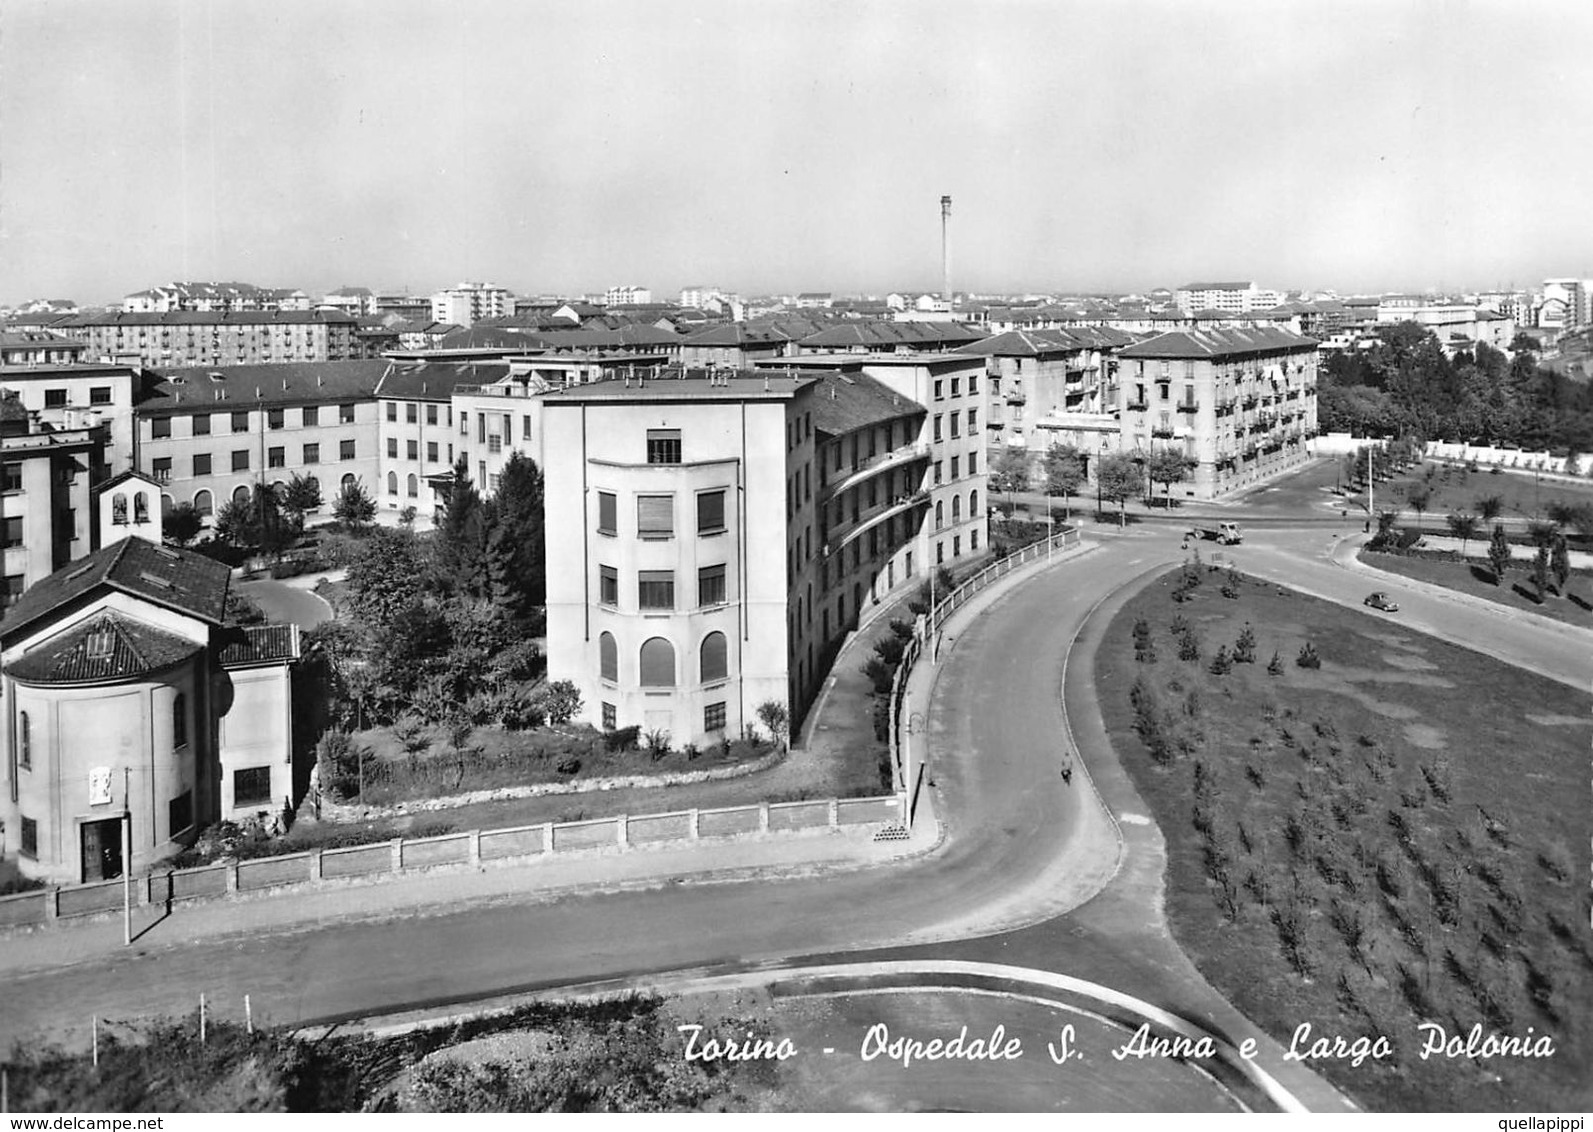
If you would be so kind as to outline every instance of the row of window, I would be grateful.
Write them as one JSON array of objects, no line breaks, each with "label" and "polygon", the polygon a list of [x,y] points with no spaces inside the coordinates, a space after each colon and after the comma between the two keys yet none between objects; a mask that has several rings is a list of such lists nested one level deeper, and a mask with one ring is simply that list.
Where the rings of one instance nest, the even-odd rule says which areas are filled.
[{"label": "row of window", "polygon": [[[650,612],[672,612],[676,609],[675,572],[671,570],[643,570],[638,572],[637,589],[637,609]],[[697,607],[722,605],[727,602],[726,565],[721,564],[700,568],[697,573]],[[599,565],[599,605],[619,608],[619,578],[617,568],[605,565]]]},{"label": "row of window", "polygon": [[[727,721],[727,704],[722,701],[704,705],[704,731],[711,733],[724,731]],[[601,702],[602,728],[611,731],[617,729],[617,707],[613,703]]]},{"label": "row of window", "polygon": [[[645,539],[662,539],[674,537],[675,529],[674,494],[637,494],[637,537]],[[697,534],[704,535],[722,533],[725,529],[725,506],[726,488],[716,488],[695,493],[697,516]],[[599,490],[598,495],[598,534],[618,536],[618,497],[616,493]]]},{"label": "row of window", "polygon": [[[637,655],[637,683],[643,687],[674,687],[677,683],[675,645],[665,637],[652,637],[643,643]],[[713,631],[704,637],[698,649],[698,684],[705,684],[724,679],[728,677],[727,638],[723,632]],[[599,635],[600,673],[603,680],[615,683],[621,682],[619,655],[616,638],[606,631]]]},{"label": "row of window", "polygon": [[[173,472],[173,457],[156,457],[151,462],[151,477],[161,483],[169,482]],[[191,475],[196,477],[214,474],[213,453],[199,453],[192,456]],[[251,470],[251,450],[233,450],[230,454],[230,471],[242,472]],[[286,448],[278,446],[267,448],[267,468],[286,468]],[[320,443],[303,444],[301,465],[313,465],[320,463]],[[348,439],[339,442],[339,461],[350,461],[358,458],[356,440]]]},{"label": "row of window", "polygon": [[[243,433],[251,430],[251,410],[236,410],[226,414],[196,413],[189,415],[192,436],[212,435],[212,416],[222,416],[229,420],[231,433]],[[151,418],[151,436],[155,439],[171,438],[173,416]],[[302,427],[317,427],[320,422],[320,406],[304,406],[299,410]],[[286,427],[286,410],[280,408],[266,410],[266,425],[273,430]],[[353,402],[338,405],[338,424],[355,424],[357,407]]]},{"label": "row of window", "polygon": [[[69,390],[62,388],[46,389],[44,403],[46,408],[60,408],[68,406],[70,402]],[[112,387],[90,387],[89,394],[89,405],[108,405],[112,403],[113,397]]]},{"label": "row of window", "polygon": [[[426,442],[426,461],[432,463],[441,462],[441,450],[438,442]],[[406,458],[411,461],[419,461],[420,457],[419,440],[407,440],[406,445]],[[389,459],[399,459],[399,442],[397,438],[388,438],[386,453]],[[453,447],[450,443],[447,447],[448,462],[452,463]],[[501,451],[501,445],[489,444],[489,452]],[[498,440],[495,436],[492,440]]]},{"label": "row of window", "polygon": [[[943,400],[945,379],[935,379],[933,383],[933,398],[937,401]],[[972,395],[977,394],[978,388],[977,384],[978,380],[977,375],[970,374],[967,379],[967,394]],[[950,386],[950,396],[955,397],[960,395],[961,378],[957,377],[949,378]]]},{"label": "row of window", "polygon": [[[961,427],[962,411],[952,411],[949,415],[949,434],[952,439],[960,438],[962,434]],[[978,427],[978,408],[966,409],[967,429],[970,436],[975,435]],[[943,441],[943,414],[937,414],[933,416],[932,429],[932,437],[935,442]]]}]

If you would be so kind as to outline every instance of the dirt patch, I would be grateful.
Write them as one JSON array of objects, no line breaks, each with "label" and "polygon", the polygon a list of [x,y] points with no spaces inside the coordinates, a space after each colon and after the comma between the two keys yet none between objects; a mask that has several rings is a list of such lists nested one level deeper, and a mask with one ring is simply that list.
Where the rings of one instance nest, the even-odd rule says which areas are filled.
[{"label": "dirt patch", "polygon": [[1390,647],[1411,651],[1421,652],[1425,651],[1419,646],[1412,644],[1410,638],[1389,633],[1360,630],[1355,633],[1357,635]]},{"label": "dirt patch", "polygon": [[1415,746],[1427,749],[1442,749],[1447,747],[1447,738],[1443,731],[1430,725],[1418,723],[1408,723],[1402,728],[1405,739]]},{"label": "dirt patch", "polygon": [[1382,661],[1391,667],[1409,671],[1429,671],[1436,670],[1439,666],[1418,656],[1386,652],[1381,654]]},{"label": "dirt patch", "polygon": [[1593,724],[1593,717],[1587,717],[1557,714],[1547,714],[1527,713],[1524,717],[1528,722],[1548,726],[1582,726]]}]

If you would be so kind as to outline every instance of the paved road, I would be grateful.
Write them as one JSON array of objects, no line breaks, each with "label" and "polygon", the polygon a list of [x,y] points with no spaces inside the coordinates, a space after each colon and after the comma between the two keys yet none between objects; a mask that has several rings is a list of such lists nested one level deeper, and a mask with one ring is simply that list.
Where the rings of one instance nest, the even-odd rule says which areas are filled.
[{"label": "paved road", "polygon": [[[1099,804],[1078,779],[1070,790],[1056,774],[1061,750],[1069,741],[1057,697],[1069,642],[1097,601],[1112,597],[1132,575],[1181,558],[1175,531],[1149,526],[1130,530],[1117,544],[1035,578],[952,639],[930,720],[936,805],[951,834],[943,852],[909,866],[773,884],[668,885],[649,891],[594,895],[553,904],[507,903],[391,922],[338,922],[305,930],[158,949],[106,963],[8,978],[0,1041],[69,1016],[129,1014],[188,1009],[202,990],[216,1003],[238,1003],[247,992],[266,1017],[277,1023],[358,1015],[654,971],[715,968],[847,955],[968,957],[1035,967],[1102,982],[1238,1035],[1249,1025],[1208,988],[1167,936],[1160,912],[1161,837],[1152,824],[1123,825],[1124,865],[1101,894],[1081,906],[1060,877]],[[1358,603],[1369,585],[1320,556],[1327,548],[1322,532],[1247,541],[1240,567]],[[1587,650],[1546,651],[1540,629],[1509,617],[1489,620],[1488,651],[1538,659],[1570,682],[1582,679]],[[1147,813],[1083,712],[1073,723],[1080,753],[1116,817]],[[1459,611],[1413,604],[1408,624],[1460,633]],[[1314,1076],[1297,1069],[1288,1086],[1314,1088],[1322,1104],[1333,1096]],[[1070,701],[1091,696],[1087,679],[1077,667],[1067,673]]]},{"label": "paved road", "polygon": [[302,587],[294,587],[273,579],[260,579],[252,581],[234,583],[237,591],[255,601],[271,622],[296,624],[302,629],[310,629],[332,617],[332,610],[326,601]]}]

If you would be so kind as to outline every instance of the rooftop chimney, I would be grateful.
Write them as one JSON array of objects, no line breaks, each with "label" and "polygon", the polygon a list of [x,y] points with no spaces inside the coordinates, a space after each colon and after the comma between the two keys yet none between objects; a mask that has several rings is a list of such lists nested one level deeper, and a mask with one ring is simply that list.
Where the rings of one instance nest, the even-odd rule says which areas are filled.
[{"label": "rooftop chimney", "polygon": [[943,260],[943,299],[949,304],[952,300],[951,271],[951,256],[949,227],[952,199],[949,195],[942,195],[941,200]]}]

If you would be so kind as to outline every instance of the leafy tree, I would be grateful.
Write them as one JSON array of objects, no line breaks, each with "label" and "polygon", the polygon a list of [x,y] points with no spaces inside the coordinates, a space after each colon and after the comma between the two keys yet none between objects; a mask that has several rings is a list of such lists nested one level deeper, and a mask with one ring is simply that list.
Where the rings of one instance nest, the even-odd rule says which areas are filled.
[{"label": "leafy tree", "polygon": [[535,462],[519,453],[514,453],[506,463],[490,508],[491,530],[488,540],[490,583],[494,599],[512,610],[544,605],[546,594],[543,475]]},{"label": "leafy tree", "polygon": [[1246,622],[1236,642],[1233,653],[1233,660],[1237,663],[1253,663],[1256,656],[1256,637],[1250,625]]},{"label": "leafy tree", "polygon": [[449,483],[438,508],[435,554],[436,580],[438,587],[446,592],[457,590],[473,597],[487,597],[491,591],[488,557],[489,518],[479,494],[469,476],[467,462],[461,457],[454,465]]},{"label": "leafy tree", "polygon": [[415,537],[407,532],[376,528],[361,546],[348,568],[346,579],[351,593],[350,604],[356,618],[372,631],[381,631],[397,618],[411,609],[423,596],[425,579],[421,550]]},{"label": "leafy tree", "polygon": [[1495,524],[1488,551],[1490,567],[1494,575],[1496,585],[1502,585],[1505,573],[1511,558],[1510,546],[1502,524]]},{"label": "leafy tree", "polygon": [[218,539],[235,547],[256,549],[269,554],[277,555],[297,537],[300,528],[283,514],[277,492],[267,485],[257,483],[247,498],[231,500],[220,509],[215,518],[214,531]]},{"label": "leafy tree", "polygon": [[1142,466],[1132,453],[1108,453],[1100,460],[1097,476],[1100,494],[1103,500],[1120,503],[1120,527],[1126,524],[1126,500],[1141,495],[1145,481]]},{"label": "leafy tree", "polygon": [[1419,526],[1423,515],[1431,499],[1431,490],[1426,483],[1420,482],[1412,484],[1407,494],[1407,501],[1417,513]]},{"label": "leafy tree", "polygon": [[1549,581],[1550,571],[1549,551],[1547,546],[1539,544],[1531,569],[1530,578],[1535,590],[1537,602],[1541,604]]},{"label": "leafy tree", "polygon": [[1031,476],[1031,463],[1027,449],[1009,446],[1004,448],[990,463],[990,476],[992,489],[1008,494],[1010,510],[1012,494],[1029,491]]},{"label": "leafy tree", "polygon": [[166,537],[180,547],[186,547],[197,538],[203,527],[203,517],[190,502],[175,505],[163,518],[163,531]]},{"label": "leafy tree", "polygon": [[1480,522],[1477,516],[1469,513],[1452,513],[1445,518],[1452,536],[1462,539],[1462,555],[1464,558],[1470,538],[1476,537],[1480,528]]},{"label": "leafy tree", "polygon": [[1065,517],[1071,518],[1071,498],[1085,482],[1086,478],[1082,451],[1073,446],[1054,443],[1048,450],[1045,461],[1046,487],[1048,495],[1063,495],[1065,502]]},{"label": "leafy tree", "polygon": [[769,700],[758,705],[756,709],[757,716],[771,735],[777,744],[784,745],[790,720],[787,706],[779,701]]},{"label": "leafy tree", "polygon": [[1563,533],[1555,533],[1550,558],[1549,567],[1554,579],[1557,592],[1564,596],[1571,569],[1567,541]]},{"label": "leafy tree", "polygon": [[306,514],[321,507],[323,502],[318,479],[295,472],[286,485],[282,488],[280,498],[283,511],[294,518],[300,528],[302,528]]},{"label": "leafy tree", "polygon": [[546,717],[549,723],[556,725],[565,725],[580,711],[582,704],[582,697],[574,682],[567,680],[558,680],[550,683],[547,687]]},{"label": "leafy tree", "polygon": [[355,480],[344,484],[334,504],[334,518],[347,526],[357,528],[368,524],[374,520],[376,512],[376,504],[360,480]]},{"label": "leafy tree", "polygon": [[1493,523],[1501,514],[1503,506],[1502,498],[1498,495],[1491,495],[1477,498],[1474,502],[1479,516],[1483,523]]},{"label": "leafy tree", "polygon": [[1164,485],[1166,497],[1170,508],[1170,491],[1173,484],[1184,481],[1199,463],[1184,453],[1171,448],[1163,448],[1153,451],[1146,462],[1145,470],[1150,483]]}]

